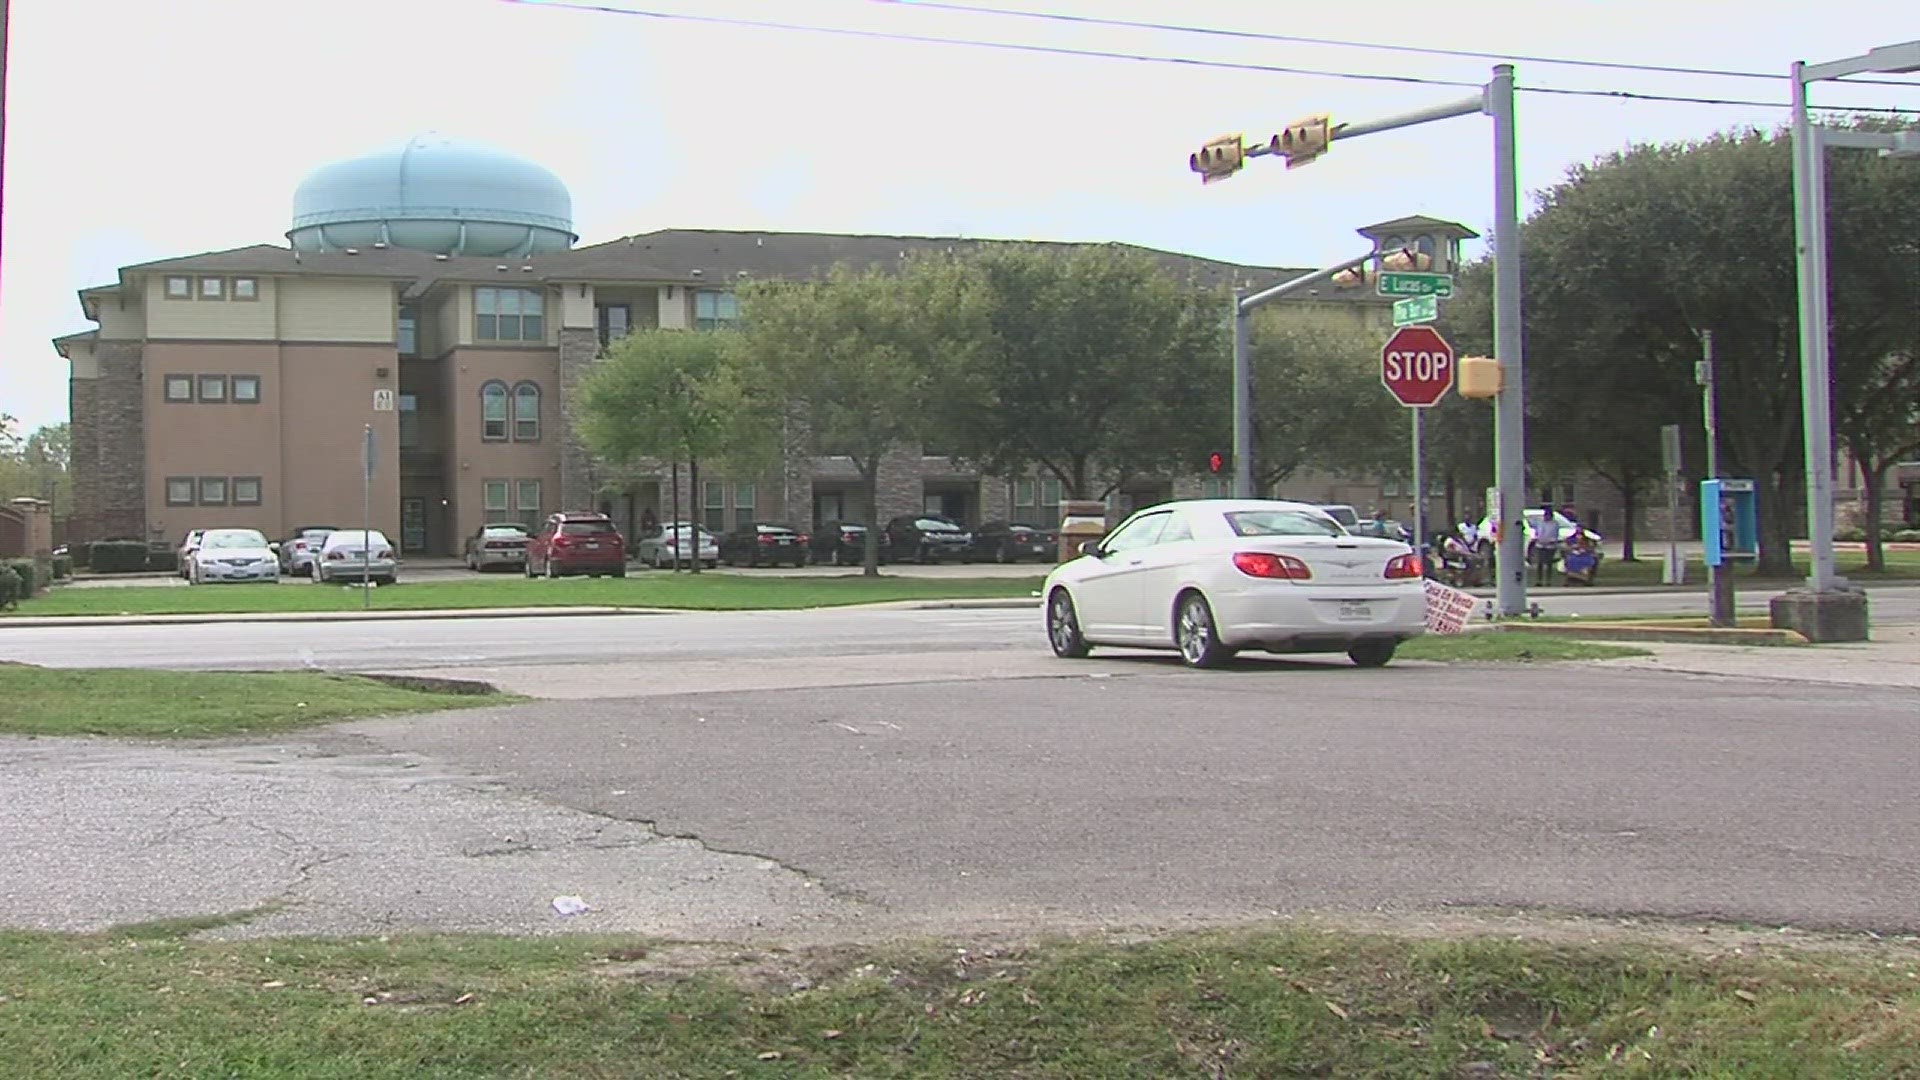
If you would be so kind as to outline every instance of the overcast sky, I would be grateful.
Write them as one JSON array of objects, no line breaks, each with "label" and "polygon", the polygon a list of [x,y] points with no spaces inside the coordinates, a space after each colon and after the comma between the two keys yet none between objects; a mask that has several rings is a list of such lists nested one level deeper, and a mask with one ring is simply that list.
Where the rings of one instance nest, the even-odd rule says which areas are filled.
[{"label": "overcast sky", "polygon": [[[1313,266],[1362,252],[1354,227],[1421,212],[1486,230],[1492,208],[1488,122],[1468,117],[1343,144],[1306,170],[1258,162],[1230,182],[1201,188],[1186,155],[1210,134],[1265,134],[1314,110],[1355,121],[1457,99],[1473,89],[1083,57],[723,25],[485,0],[13,0],[9,47],[4,246],[0,259],[0,407],[30,428],[66,418],[67,368],[47,339],[87,327],[73,292],[140,261],[284,239],[292,191],[309,169],[432,131],[487,142],[544,164],[568,183],[583,244],[672,226],[1127,241],[1244,262]],[[999,7],[1445,49],[1783,73],[1770,81],[1517,63],[1521,85],[1785,101],[1788,63],[1834,59],[1915,36],[1907,0],[1456,0],[1428,5],[1234,0],[1002,0]],[[950,38],[1482,83],[1494,61],[1070,24],[871,0],[603,0],[603,6]],[[1574,164],[1638,141],[1694,138],[1736,126],[1781,124],[1785,109],[1525,94],[1519,104],[1522,185],[1538,191]],[[1920,87],[1820,87],[1816,104],[1920,107]]]}]

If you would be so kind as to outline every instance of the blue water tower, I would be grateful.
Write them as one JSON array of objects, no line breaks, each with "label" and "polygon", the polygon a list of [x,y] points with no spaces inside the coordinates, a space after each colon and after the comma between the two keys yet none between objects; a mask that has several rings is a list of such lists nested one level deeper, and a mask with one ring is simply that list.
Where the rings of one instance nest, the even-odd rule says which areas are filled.
[{"label": "blue water tower", "polygon": [[1757,497],[1754,481],[1750,479],[1708,479],[1700,484],[1701,513],[1704,563],[1710,568],[1758,558]]}]

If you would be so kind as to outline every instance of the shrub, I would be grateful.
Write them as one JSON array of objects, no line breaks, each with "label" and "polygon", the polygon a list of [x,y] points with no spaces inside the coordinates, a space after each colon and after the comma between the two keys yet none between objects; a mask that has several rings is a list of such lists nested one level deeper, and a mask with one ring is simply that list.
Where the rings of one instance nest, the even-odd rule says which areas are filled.
[{"label": "shrub", "polygon": [[178,568],[178,554],[173,551],[154,551],[147,554],[145,561],[145,567],[148,571],[161,572],[175,572]]},{"label": "shrub", "polygon": [[0,565],[0,610],[16,607],[21,591],[21,580],[11,565]]},{"label": "shrub", "polygon": [[110,541],[96,541],[89,545],[89,561],[92,571],[99,573],[134,573],[143,571],[147,568],[148,553],[146,544],[139,541],[114,540]]},{"label": "shrub", "polygon": [[69,556],[72,566],[78,568],[85,568],[89,567],[90,544],[80,544],[69,546]]},{"label": "shrub", "polygon": [[74,568],[74,561],[72,555],[60,555],[54,557],[52,561],[52,573],[55,580],[64,580],[69,579],[73,576]]},{"label": "shrub", "polygon": [[1865,538],[1865,530],[1856,526],[1835,530],[1834,539],[1839,542],[1862,542]]},{"label": "shrub", "polygon": [[5,564],[19,577],[19,594],[21,598],[27,598],[48,586],[50,582],[42,579],[41,571],[34,560],[29,558],[15,558],[5,560]]},{"label": "shrub", "polygon": [[1907,543],[1920,543],[1920,529],[1903,529],[1893,533],[1890,537],[1893,541]]}]

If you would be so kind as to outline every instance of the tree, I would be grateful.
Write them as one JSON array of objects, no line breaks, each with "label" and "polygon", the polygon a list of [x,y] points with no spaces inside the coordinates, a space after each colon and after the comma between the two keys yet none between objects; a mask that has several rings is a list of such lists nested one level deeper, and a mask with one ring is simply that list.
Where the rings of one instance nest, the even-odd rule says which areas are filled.
[{"label": "tree", "polygon": [[1280,305],[1260,311],[1252,329],[1254,476],[1257,491],[1266,491],[1302,468],[1317,468],[1341,474],[1404,473],[1410,464],[1410,427],[1406,411],[1380,383],[1379,360],[1383,339],[1344,313],[1319,310],[1307,305]]},{"label": "tree", "polygon": [[70,452],[71,448],[70,427],[66,422],[41,427],[23,438],[18,432],[18,421],[10,415],[0,413],[0,501],[21,497],[51,500],[57,511],[71,506]]},{"label": "tree", "polygon": [[1190,287],[1147,254],[1109,246],[1056,250],[1009,246],[959,263],[960,281],[943,295],[963,307],[944,316],[948,326],[975,339],[962,362],[935,371],[940,411],[934,423],[937,439],[957,457],[991,474],[1015,475],[1037,465],[1061,481],[1068,499],[1103,498],[1135,476],[1191,472],[1209,450],[1218,448],[1228,421],[1227,295]]},{"label": "tree", "polygon": [[965,368],[964,358],[980,337],[957,328],[974,308],[969,288],[950,260],[930,257],[912,260],[897,274],[837,268],[822,280],[757,282],[743,292],[742,311],[751,385],[788,421],[812,453],[850,457],[860,478],[867,529],[863,563],[866,576],[877,576],[879,522],[877,483],[883,457],[894,447],[919,443],[927,433],[932,373],[943,367]]},{"label": "tree", "polygon": [[[651,330],[632,333],[616,342],[582,381],[580,436],[592,452],[623,468],[643,458],[688,462],[691,486],[697,491],[700,462],[719,462],[741,472],[759,471],[775,456],[771,435],[773,428],[761,401],[747,392],[740,374],[741,335],[730,331]],[[696,544],[691,569],[697,573],[700,567]]]}]

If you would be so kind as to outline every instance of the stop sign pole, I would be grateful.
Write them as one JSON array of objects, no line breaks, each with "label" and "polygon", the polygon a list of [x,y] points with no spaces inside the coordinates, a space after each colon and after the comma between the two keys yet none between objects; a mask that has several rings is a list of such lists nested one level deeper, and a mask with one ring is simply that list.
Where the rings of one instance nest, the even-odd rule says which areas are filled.
[{"label": "stop sign pole", "polygon": [[1414,548],[1424,554],[1426,537],[1424,505],[1425,497],[1422,444],[1424,410],[1436,404],[1452,387],[1455,374],[1455,358],[1452,348],[1438,332],[1430,326],[1414,325],[1398,329],[1382,348],[1381,382],[1411,414],[1411,432]]}]

